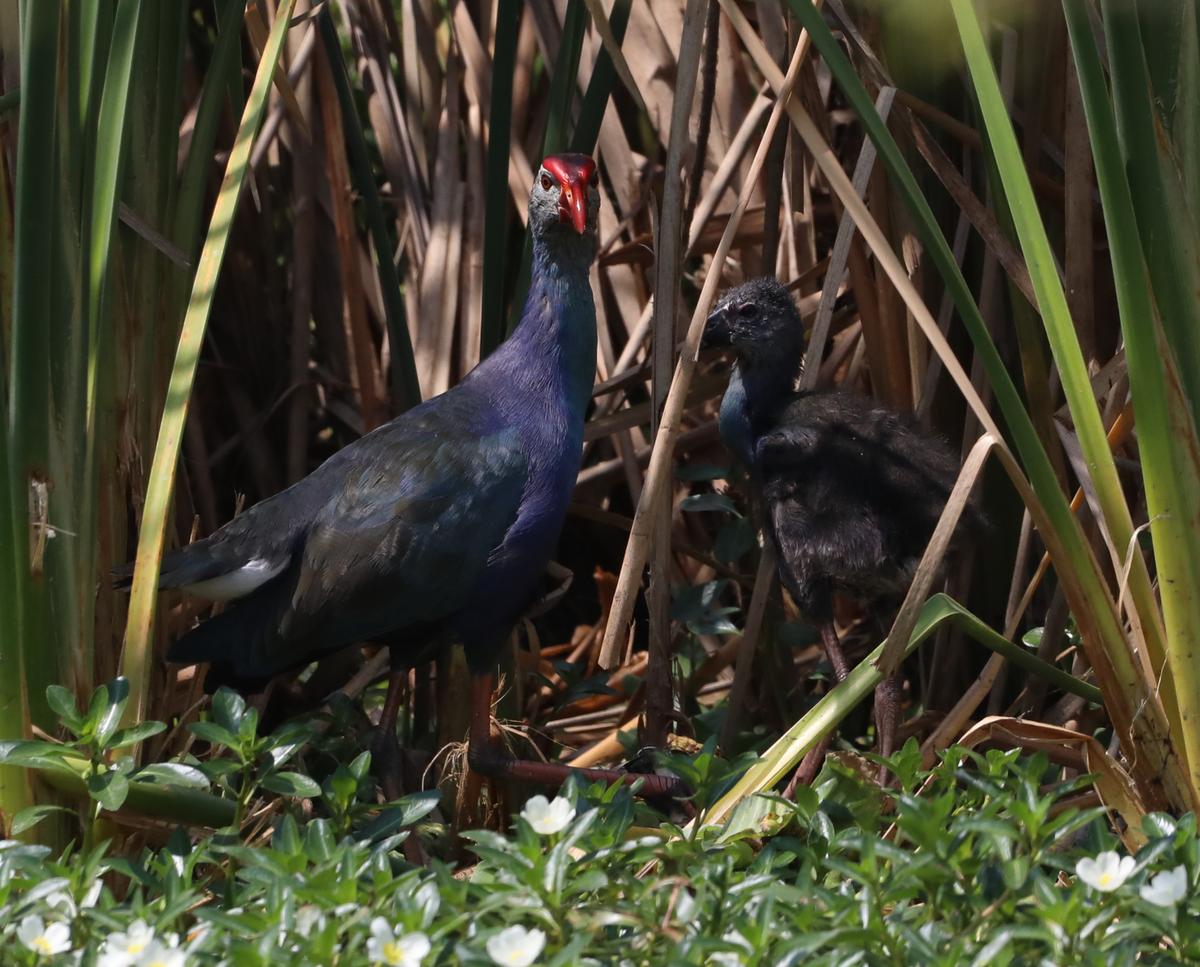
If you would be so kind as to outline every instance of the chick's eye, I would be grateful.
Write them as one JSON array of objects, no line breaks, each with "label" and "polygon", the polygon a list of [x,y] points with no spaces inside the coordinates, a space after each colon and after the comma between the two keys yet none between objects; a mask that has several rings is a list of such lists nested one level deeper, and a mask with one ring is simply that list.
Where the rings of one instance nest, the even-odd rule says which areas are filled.
[{"label": "chick's eye", "polygon": [[548,191],[551,189],[553,184],[551,179],[548,174],[543,173],[540,180],[541,186],[543,190]]},{"label": "chick's eye", "polygon": [[756,317],[758,313],[757,307],[751,303],[743,303],[738,306],[736,311],[739,317],[745,319],[752,319]]}]

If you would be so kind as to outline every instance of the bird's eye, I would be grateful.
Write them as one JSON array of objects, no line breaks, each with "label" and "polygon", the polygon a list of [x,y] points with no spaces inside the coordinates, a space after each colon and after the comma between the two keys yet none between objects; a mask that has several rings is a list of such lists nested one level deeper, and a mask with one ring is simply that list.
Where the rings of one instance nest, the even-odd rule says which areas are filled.
[{"label": "bird's eye", "polygon": [[737,314],[740,318],[747,319],[753,319],[757,317],[758,313],[757,306],[752,303],[742,303],[737,308]]},{"label": "bird's eye", "polygon": [[540,181],[542,189],[548,192],[552,187],[553,183],[549,175],[545,173],[542,173]]}]

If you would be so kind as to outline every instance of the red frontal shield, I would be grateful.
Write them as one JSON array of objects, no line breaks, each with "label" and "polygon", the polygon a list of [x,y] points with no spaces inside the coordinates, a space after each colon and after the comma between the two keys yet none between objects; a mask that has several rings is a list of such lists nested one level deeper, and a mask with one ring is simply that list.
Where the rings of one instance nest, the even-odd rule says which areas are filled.
[{"label": "red frontal shield", "polygon": [[559,216],[561,221],[571,224],[580,235],[587,230],[588,210],[588,187],[596,172],[596,165],[592,158],[583,154],[566,153],[545,157],[543,167],[555,177],[560,184]]}]

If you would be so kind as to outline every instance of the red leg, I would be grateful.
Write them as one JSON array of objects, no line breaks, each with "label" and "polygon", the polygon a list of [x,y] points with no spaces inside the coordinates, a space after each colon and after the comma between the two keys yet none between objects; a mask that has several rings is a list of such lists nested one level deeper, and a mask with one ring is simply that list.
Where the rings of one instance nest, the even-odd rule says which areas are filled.
[{"label": "red leg", "polygon": [[390,675],[384,706],[372,750],[375,769],[385,796],[389,801],[399,799],[403,793],[401,778],[401,758],[396,729],[403,688],[408,676],[407,670],[393,670]]},{"label": "red leg", "polygon": [[901,685],[898,673],[883,680],[877,687],[875,697],[875,711],[878,751],[881,756],[888,757],[895,751],[895,740],[900,710]]},{"label": "red leg", "polygon": [[832,741],[832,736],[828,735],[823,738],[807,753],[794,773],[783,794],[785,799],[794,800],[796,788],[802,785],[811,785],[819,772]]},{"label": "red leg", "polygon": [[[792,799],[798,785],[810,785],[819,771],[832,740],[832,736],[826,736],[806,755],[794,773],[785,790],[785,798]],[[844,681],[850,670],[832,621],[821,624],[820,631],[823,646],[838,683]]]},{"label": "red leg", "polygon": [[489,673],[472,677],[472,716],[468,752],[468,763],[473,771],[492,778],[510,778],[550,786],[561,785],[571,774],[577,774],[588,781],[613,782],[620,781],[630,785],[641,780],[640,794],[648,797],[681,795],[686,791],[675,777],[622,772],[608,769],[578,769],[563,764],[513,759],[504,755],[493,744],[491,734],[491,700],[494,687],[494,675]]},{"label": "red leg", "polygon": [[823,646],[827,656],[833,668],[836,680],[840,683],[845,680],[849,672],[848,663],[832,622],[822,623],[820,630]]}]

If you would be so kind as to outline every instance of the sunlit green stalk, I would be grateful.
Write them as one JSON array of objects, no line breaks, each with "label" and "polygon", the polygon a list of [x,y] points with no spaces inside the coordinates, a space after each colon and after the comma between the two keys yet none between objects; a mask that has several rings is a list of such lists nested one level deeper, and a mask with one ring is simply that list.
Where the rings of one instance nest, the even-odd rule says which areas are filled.
[{"label": "sunlit green stalk", "polygon": [[1136,609],[1135,619],[1142,627],[1152,659],[1161,658],[1163,647],[1157,608],[1141,549],[1132,540],[1133,526],[1082,352],[1058,273],[1057,266],[973,6],[963,0],[951,0],[992,150],[1038,302],[1046,332],[1098,500],[1118,558],[1118,570],[1130,569],[1130,588]]},{"label": "sunlit green stalk", "polygon": [[[231,826],[236,810],[232,802],[204,792],[156,785],[144,782],[131,782],[124,808],[130,811],[179,823],[220,829]],[[87,768],[86,763],[80,762],[80,770],[58,768],[30,769],[52,787],[75,796],[88,796],[83,769]]]},{"label": "sunlit green stalk", "polygon": [[249,167],[250,156],[296,0],[284,0],[278,6],[230,156],[197,270],[179,342],[149,480],[139,540],[121,671],[130,681],[131,699],[126,710],[126,721],[135,722],[145,718],[158,579],[177,464],[195,371],[233,221]]},{"label": "sunlit green stalk", "polygon": [[[1194,790],[1200,790],[1200,536],[1195,525],[1200,513],[1200,444],[1175,361],[1174,346],[1165,342],[1136,226],[1136,211],[1117,137],[1116,124],[1086,13],[1078,0],[1063,0],[1077,68],[1103,206],[1122,327],[1144,479],[1167,636],[1166,656],[1169,668],[1164,696],[1173,695],[1178,707],[1178,724]],[[1144,84],[1144,76],[1129,81]]]},{"label": "sunlit green stalk", "polygon": [[[1159,320],[1178,365],[1178,371],[1193,419],[1200,419],[1200,288],[1195,284],[1200,267],[1200,237],[1185,191],[1185,175],[1178,166],[1188,160],[1177,157],[1160,119],[1156,93],[1152,88],[1143,37],[1135,3],[1102,0],[1111,84],[1110,120],[1104,122],[1106,137],[1116,136],[1105,148],[1117,150],[1124,169],[1120,174],[1132,203],[1133,222],[1122,226],[1134,232],[1144,256],[1137,286],[1150,288],[1159,310]],[[1175,96],[1184,99],[1175,110],[1194,113],[1198,106],[1179,90]],[[1187,3],[1171,3],[1162,6],[1194,7]],[[1093,114],[1088,112],[1089,131],[1093,131]],[[1132,241],[1121,240],[1122,247],[1132,248]],[[1110,198],[1103,195],[1106,209]]]}]

